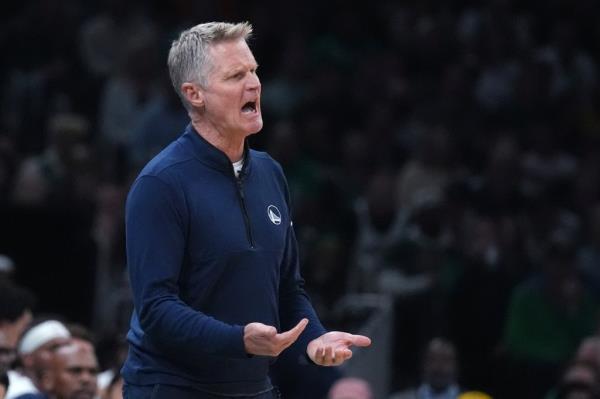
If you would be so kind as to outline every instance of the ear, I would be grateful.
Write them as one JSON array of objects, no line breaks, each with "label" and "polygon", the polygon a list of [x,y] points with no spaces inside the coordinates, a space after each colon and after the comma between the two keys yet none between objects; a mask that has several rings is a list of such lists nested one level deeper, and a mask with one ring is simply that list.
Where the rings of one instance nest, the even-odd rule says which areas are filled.
[{"label": "ear", "polygon": [[186,82],[181,85],[181,91],[184,97],[188,102],[196,108],[200,108],[204,106],[204,94],[203,90],[198,84]]}]

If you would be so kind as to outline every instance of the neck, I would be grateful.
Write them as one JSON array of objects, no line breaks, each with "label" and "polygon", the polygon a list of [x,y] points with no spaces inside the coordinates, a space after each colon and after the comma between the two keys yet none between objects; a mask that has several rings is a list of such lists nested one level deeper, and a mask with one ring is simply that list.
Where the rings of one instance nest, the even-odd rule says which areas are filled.
[{"label": "neck", "polygon": [[223,152],[228,157],[231,162],[236,162],[242,159],[244,150],[245,136],[232,134],[224,134],[210,124],[203,121],[197,118],[192,118],[192,124],[196,131],[207,141],[212,145]]}]

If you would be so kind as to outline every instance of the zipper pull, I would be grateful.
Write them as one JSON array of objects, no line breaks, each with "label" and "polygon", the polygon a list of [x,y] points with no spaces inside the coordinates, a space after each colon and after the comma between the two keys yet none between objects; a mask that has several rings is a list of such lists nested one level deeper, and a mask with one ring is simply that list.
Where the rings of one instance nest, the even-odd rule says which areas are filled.
[{"label": "zipper pull", "polygon": [[237,181],[238,190],[242,199],[244,199],[244,195],[243,186],[242,180],[238,178]]}]

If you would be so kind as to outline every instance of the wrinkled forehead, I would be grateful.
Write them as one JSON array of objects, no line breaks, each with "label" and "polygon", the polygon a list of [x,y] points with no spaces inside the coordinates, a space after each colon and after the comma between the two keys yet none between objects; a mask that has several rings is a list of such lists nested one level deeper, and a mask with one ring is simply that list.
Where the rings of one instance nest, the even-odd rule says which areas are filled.
[{"label": "wrinkled forehead", "polygon": [[58,348],[55,353],[55,359],[59,366],[66,368],[80,367],[85,368],[93,368],[97,367],[97,360],[92,345],[87,343],[79,342],[74,343],[72,342]]},{"label": "wrinkled forehead", "polygon": [[209,61],[209,67],[213,70],[223,70],[232,69],[238,66],[256,66],[256,61],[253,54],[244,38],[238,38],[240,39],[224,40],[211,44],[208,49]]}]

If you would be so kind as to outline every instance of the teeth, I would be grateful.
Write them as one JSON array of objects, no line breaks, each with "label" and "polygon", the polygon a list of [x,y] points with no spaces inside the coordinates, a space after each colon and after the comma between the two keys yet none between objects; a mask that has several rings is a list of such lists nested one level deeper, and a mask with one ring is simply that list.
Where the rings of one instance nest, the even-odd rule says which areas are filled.
[{"label": "teeth", "polygon": [[242,112],[247,113],[256,112],[256,106],[254,102],[247,102],[242,108]]}]

